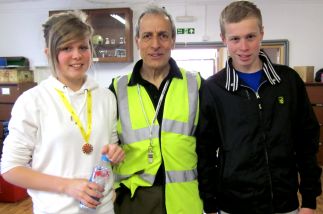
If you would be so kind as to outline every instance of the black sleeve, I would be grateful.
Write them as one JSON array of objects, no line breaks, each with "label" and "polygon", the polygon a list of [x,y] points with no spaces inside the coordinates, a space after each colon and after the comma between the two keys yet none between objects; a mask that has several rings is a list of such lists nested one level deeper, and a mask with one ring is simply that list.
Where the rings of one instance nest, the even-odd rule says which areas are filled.
[{"label": "black sleeve", "polygon": [[294,135],[296,140],[296,151],[297,163],[300,176],[300,185],[299,189],[302,196],[302,207],[316,209],[316,197],[320,195],[322,191],[321,187],[321,183],[320,179],[322,170],[318,163],[316,155],[318,151],[319,145],[319,124],[317,120],[310,102],[308,98],[305,86],[302,80],[296,75],[296,84],[294,84],[296,88],[296,95],[297,99],[296,104],[296,112],[294,115],[297,120],[296,126]]},{"label": "black sleeve", "polygon": [[219,170],[218,161],[218,155],[217,157],[219,138],[218,129],[216,121],[216,117],[214,109],[214,104],[206,85],[204,82],[200,90],[200,111],[199,122],[196,135],[197,139],[196,151],[198,156],[198,160],[197,167],[198,173],[199,191],[201,199],[203,200],[204,210],[206,213],[217,212],[216,193],[216,188],[218,177]]},{"label": "black sleeve", "polygon": [[113,78],[111,83],[108,88],[108,89],[112,91],[115,96],[116,96],[116,92],[114,87],[114,83],[115,79]]},{"label": "black sleeve", "polygon": [[[111,83],[108,88],[115,96],[117,100],[117,96],[116,91],[114,87],[114,84],[115,78],[113,78]],[[117,107],[117,118],[119,118],[119,114],[118,111],[119,111]]]}]

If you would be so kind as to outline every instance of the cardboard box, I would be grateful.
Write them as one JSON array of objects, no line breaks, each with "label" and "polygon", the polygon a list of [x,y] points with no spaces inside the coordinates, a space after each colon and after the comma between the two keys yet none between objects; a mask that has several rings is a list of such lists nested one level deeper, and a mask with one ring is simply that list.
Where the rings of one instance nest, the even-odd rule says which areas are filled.
[{"label": "cardboard box", "polygon": [[3,83],[13,83],[30,82],[34,82],[34,78],[33,71],[25,69],[1,69],[0,72],[0,82]]},{"label": "cardboard box", "polygon": [[296,71],[304,82],[314,82],[314,66],[294,66],[294,70],[296,70]]},{"label": "cardboard box", "polygon": [[7,83],[9,80],[9,73],[5,71],[7,70],[5,69],[0,69],[0,83]]}]

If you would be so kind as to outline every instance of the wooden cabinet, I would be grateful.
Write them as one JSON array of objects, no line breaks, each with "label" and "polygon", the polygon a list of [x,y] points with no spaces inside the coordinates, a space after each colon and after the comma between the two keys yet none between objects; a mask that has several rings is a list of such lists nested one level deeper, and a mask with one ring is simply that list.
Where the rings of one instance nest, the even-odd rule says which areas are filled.
[{"label": "wooden cabinet", "polygon": [[321,83],[306,83],[306,88],[311,104],[312,102],[313,108],[320,125],[320,142],[318,156],[318,160],[320,165],[323,165],[323,84]]},{"label": "wooden cabinet", "polygon": [[0,83],[0,129],[1,134],[0,137],[0,158],[1,158],[3,142],[4,137],[3,134],[3,122],[9,120],[11,116],[11,111],[14,104],[16,100],[23,92],[32,87],[36,85],[36,83],[32,82],[26,82],[24,83]]},{"label": "wooden cabinet", "polygon": [[[3,145],[4,135],[4,131],[3,122],[10,120],[11,114],[11,110],[16,100],[23,92],[36,85],[36,83],[32,82],[26,82],[24,83],[0,83],[0,140],[0,160],[1,158]],[[24,199],[28,197],[26,189],[7,183],[0,175],[0,202],[16,202]]]},{"label": "wooden cabinet", "polygon": [[[95,52],[94,55],[94,61],[99,62],[133,62],[133,32],[132,21],[133,13],[130,8],[108,8],[106,9],[85,9],[81,10],[88,14],[88,21],[92,26],[94,30],[94,34],[92,40],[94,47]],[[50,11],[49,14],[50,15],[63,11]]]}]

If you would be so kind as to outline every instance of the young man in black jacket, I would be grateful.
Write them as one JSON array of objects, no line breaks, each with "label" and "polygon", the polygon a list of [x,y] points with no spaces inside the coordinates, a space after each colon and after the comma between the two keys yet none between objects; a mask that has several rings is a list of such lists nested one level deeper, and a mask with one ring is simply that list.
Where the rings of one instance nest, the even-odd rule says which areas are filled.
[{"label": "young man in black jacket", "polygon": [[[228,50],[229,57],[225,68],[205,81],[201,96],[201,109],[197,140],[198,166],[198,175],[200,195],[203,200],[205,213],[211,213],[250,214],[294,213],[303,214],[313,214],[316,207],[316,197],[321,194],[320,174],[321,170],[317,163],[316,154],[318,149],[319,135],[319,125],[309,102],[304,84],[296,72],[287,66],[272,64],[267,56],[260,48],[264,33],[262,23],[261,11],[252,3],[247,1],[238,1],[230,4],[222,11],[220,19],[221,37]],[[302,195],[302,203],[300,207],[297,194],[298,190]]]}]

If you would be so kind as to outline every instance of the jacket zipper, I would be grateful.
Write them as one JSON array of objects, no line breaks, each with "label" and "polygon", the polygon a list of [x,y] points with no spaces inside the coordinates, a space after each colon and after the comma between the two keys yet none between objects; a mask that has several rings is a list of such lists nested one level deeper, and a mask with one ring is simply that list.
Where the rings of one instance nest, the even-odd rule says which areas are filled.
[{"label": "jacket zipper", "polygon": [[[261,104],[261,98],[258,92],[260,88],[266,81],[262,81],[257,89],[257,91],[255,91],[251,88],[250,87],[245,85],[240,85],[246,88],[252,90],[250,91],[254,92],[258,103],[258,107],[260,120],[261,122],[263,118],[262,112],[263,110],[262,102]],[[272,181],[271,174],[269,168],[270,167],[269,162],[268,151],[266,142],[264,142],[265,150],[265,155],[267,166],[268,173],[269,179],[270,191],[271,195],[271,199],[273,199]],[[247,96],[249,100],[250,98],[249,90],[246,90]]]},{"label": "jacket zipper", "polygon": [[[265,140],[265,135],[264,137],[265,154],[265,155],[267,166],[268,173],[269,179],[270,190],[271,196],[272,201],[273,199],[273,195],[272,184],[272,180],[270,170],[269,171],[270,166],[269,162],[268,149],[267,144]],[[255,92],[257,100],[258,100],[258,106],[259,110],[260,120],[261,122],[263,119],[263,115],[262,113],[263,109],[262,107],[261,98],[258,92],[260,88],[265,81],[258,86],[257,92]],[[263,127],[262,128],[263,130]]]}]

